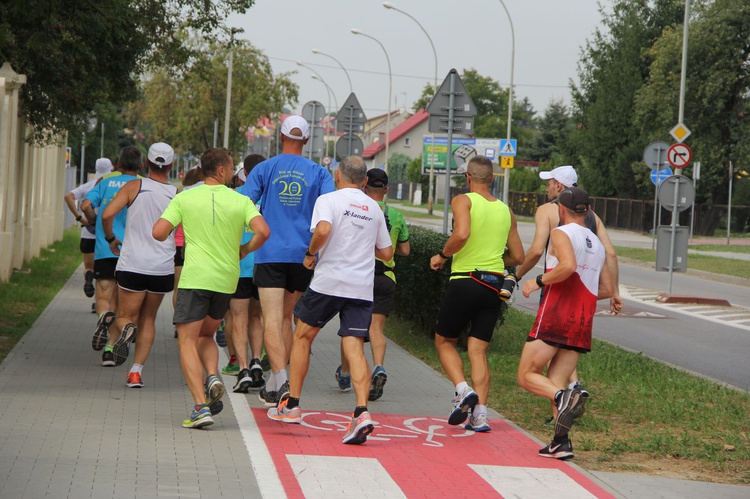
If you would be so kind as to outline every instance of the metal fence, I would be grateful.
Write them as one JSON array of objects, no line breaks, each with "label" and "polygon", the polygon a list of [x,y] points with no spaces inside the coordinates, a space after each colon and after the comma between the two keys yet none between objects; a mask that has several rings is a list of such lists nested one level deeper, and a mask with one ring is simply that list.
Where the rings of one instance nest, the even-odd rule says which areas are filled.
[{"label": "metal fence", "polygon": [[[645,233],[651,232],[654,226],[654,201],[625,199],[591,197],[592,210],[601,218],[606,227]],[[696,204],[694,208],[694,222],[693,231],[694,235],[711,236],[726,234],[729,209],[727,205],[718,205]],[[509,204],[516,215],[533,217],[537,207],[547,201],[545,194],[535,193],[509,192]],[[750,206],[732,206],[730,231],[734,234],[750,233]],[[671,223],[672,213],[660,206],[656,219],[656,226]],[[680,212],[679,225],[691,226],[691,209]]]}]

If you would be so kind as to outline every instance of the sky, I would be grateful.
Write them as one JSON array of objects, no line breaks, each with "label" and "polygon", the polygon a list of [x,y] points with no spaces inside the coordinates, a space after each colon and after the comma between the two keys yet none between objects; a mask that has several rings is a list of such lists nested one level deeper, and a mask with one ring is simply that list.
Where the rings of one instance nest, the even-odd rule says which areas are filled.
[{"label": "sky", "polygon": [[[428,38],[415,21],[400,12],[384,8],[381,0],[256,0],[255,5],[244,14],[230,16],[228,26],[245,29],[238,37],[248,40],[268,56],[275,73],[297,71],[291,78],[300,88],[300,98],[293,111],[300,112],[304,103],[315,99],[328,108],[328,93],[324,84],[312,78],[315,73],[306,67],[297,66],[298,61],[315,70],[330,88],[340,109],[349,94],[349,84],[345,73],[335,61],[311,50],[316,49],[337,59],[347,70],[355,93],[368,119],[388,110],[388,66],[383,49],[373,39],[350,33],[354,27],[381,42],[390,59],[392,78],[392,109],[411,106],[419,97],[426,83],[434,82],[435,60]],[[582,48],[601,23],[601,15],[596,0],[503,0],[513,21],[515,36],[514,87],[517,101],[527,96],[540,117],[551,101],[561,99],[568,105],[570,101],[569,80],[577,81],[577,66]],[[510,84],[512,41],[509,21],[500,0],[393,0],[394,6],[417,19],[431,37],[437,54],[439,85],[453,67],[460,73],[471,67],[506,87]]]}]

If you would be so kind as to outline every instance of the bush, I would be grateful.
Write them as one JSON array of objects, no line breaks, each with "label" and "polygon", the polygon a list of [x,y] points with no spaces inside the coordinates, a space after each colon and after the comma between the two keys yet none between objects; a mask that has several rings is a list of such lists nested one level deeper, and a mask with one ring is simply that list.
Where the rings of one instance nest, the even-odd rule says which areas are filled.
[{"label": "bush", "polygon": [[[430,259],[444,247],[449,236],[419,226],[409,225],[411,251],[408,257],[396,256],[396,272],[397,283],[393,313],[401,319],[412,323],[416,332],[431,337],[434,333],[434,329],[450,274],[450,262],[447,262],[442,270],[436,271],[431,270],[429,265]],[[503,302],[498,326],[502,324],[507,305]],[[466,345],[467,328],[459,339],[459,346]]]}]

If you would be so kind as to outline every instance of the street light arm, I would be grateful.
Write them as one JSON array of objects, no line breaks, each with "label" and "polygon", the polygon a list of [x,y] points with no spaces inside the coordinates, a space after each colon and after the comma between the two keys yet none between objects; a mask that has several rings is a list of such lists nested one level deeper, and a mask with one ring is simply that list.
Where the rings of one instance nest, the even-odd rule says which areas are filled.
[{"label": "street light arm", "polygon": [[353,88],[351,80],[348,72],[340,61],[334,57],[326,53],[320,51],[316,49],[312,49],[312,52],[315,54],[323,55],[335,61],[341,68],[344,72],[347,78],[349,84],[350,90],[350,94],[353,93]]},{"label": "street light arm", "polygon": [[[511,139],[512,112],[513,100],[514,65],[515,51],[515,36],[513,23],[509,12],[503,0],[499,0],[508,18],[511,30],[512,42],[510,81],[508,103],[507,140]],[[504,177],[503,188],[503,201],[507,204],[509,201],[509,184],[510,170],[506,169]]]},{"label": "street light arm", "polygon": [[413,20],[420,28],[426,36],[431,46],[433,52],[435,65],[434,63],[435,70],[434,73],[434,92],[437,92],[438,70],[438,60],[435,47],[432,39],[427,31],[419,21],[414,17],[410,14],[402,10],[397,8],[393,3],[389,2],[384,2],[383,5],[386,9],[394,10],[403,14],[407,16]]}]

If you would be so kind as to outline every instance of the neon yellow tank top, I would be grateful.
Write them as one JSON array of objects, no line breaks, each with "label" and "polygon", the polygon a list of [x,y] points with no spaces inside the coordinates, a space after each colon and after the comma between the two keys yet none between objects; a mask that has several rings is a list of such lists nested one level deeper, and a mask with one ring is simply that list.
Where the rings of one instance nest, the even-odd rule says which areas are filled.
[{"label": "neon yellow tank top", "polygon": [[[452,256],[451,273],[466,273],[476,270],[486,270],[496,272],[504,272],[505,268],[502,257],[505,249],[511,225],[511,219],[509,207],[500,200],[489,201],[479,194],[475,193],[467,193],[471,202],[470,215],[470,235],[464,247]],[[460,278],[469,276],[456,276],[451,278]]]}]

